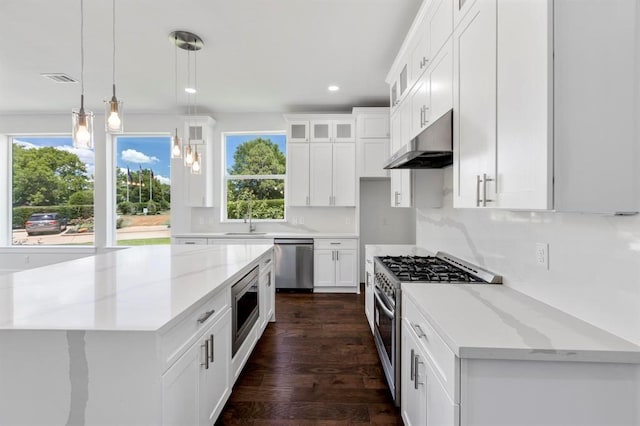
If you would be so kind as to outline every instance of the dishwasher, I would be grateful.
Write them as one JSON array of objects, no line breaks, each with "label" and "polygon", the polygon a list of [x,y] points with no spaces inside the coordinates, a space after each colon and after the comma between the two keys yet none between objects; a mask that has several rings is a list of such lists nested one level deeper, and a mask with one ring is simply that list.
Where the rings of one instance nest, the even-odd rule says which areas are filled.
[{"label": "dishwasher", "polygon": [[313,239],[295,238],[274,239],[275,253],[275,286],[277,291],[302,291],[313,292],[313,287],[314,256],[313,254]]}]

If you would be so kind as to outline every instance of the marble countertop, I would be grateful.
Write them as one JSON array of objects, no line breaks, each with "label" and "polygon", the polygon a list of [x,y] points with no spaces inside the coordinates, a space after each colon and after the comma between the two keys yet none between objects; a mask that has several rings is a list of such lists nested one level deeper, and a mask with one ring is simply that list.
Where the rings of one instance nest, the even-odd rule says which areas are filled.
[{"label": "marble countertop", "polygon": [[416,302],[421,311],[455,354],[461,358],[606,362],[640,363],[640,347],[568,314],[502,285],[481,285],[415,284],[407,283],[402,285],[403,292]]},{"label": "marble countertop", "polygon": [[205,238],[228,239],[239,239],[282,238],[359,238],[358,234],[326,233],[305,233],[283,232],[256,232],[252,233],[238,232],[196,232],[192,233],[181,233],[172,235],[173,238]]},{"label": "marble countertop", "polygon": [[0,329],[89,330],[117,330],[156,331],[182,315],[196,302],[243,275],[251,264],[267,252],[273,245],[248,243],[229,245],[171,245],[134,247],[0,276]]}]

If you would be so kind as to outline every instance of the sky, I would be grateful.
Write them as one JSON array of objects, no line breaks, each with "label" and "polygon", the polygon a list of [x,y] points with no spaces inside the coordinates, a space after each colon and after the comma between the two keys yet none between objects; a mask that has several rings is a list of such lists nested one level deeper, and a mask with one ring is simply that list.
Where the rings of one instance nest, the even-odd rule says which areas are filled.
[{"label": "sky", "polygon": [[233,164],[233,158],[236,148],[243,143],[260,137],[264,139],[270,139],[271,141],[279,146],[281,152],[286,153],[286,134],[265,134],[255,133],[253,134],[226,134],[226,160],[227,168]]},{"label": "sky", "polygon": [[156,179],[162,183],[166,184],[170,184],[170,136],[164,136],[144,137],[136,136],[118,136],[116,139],[116,155],[117,153],[116,166],[126,171],[127,167],[133,172],[141,169],[139,168],[152,170]]}]

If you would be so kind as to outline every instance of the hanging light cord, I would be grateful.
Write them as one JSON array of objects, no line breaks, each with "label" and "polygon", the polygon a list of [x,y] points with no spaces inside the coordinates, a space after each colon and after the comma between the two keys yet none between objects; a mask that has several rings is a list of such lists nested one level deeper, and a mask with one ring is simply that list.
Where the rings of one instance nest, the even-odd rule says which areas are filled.
[{"label": "hanging light cord", "polygon": [[83,109],[84,87],[84,9],[83,4],[84,4],[83,0],[80,0],[81,21],[80,25],[81,39],[81,93],[81,109]]},{"label": "hanging light cord", "polygon": [[178,47],[177,43],[177,35],[174,34],[174,67],[175,87],[174,85],[175,93],[175,102],[177,112],[179,110],[178,101],[178,66],[177,51]]},{"label": "hanging light cord", "polygon": [[[194,96],[194,114],[197,115],[197,107],[198,109],[197,102],[197,93],[198,88],[197,79],[197,50],[194,50],[194,87],[195,91]],[[197,47],[197,41],[198,40],[194,39],[194,49],[196,45]]]},{"label": "hanging light cord", "polygon": [[115,81],[116,59],[116,38],[115,34],[116,24],[116,13],[115,0],[113,0],[112,5],[112,35],[113,47],[112,62],[113,66],[112,73],[112,77],[114,88],[113,87],[115,97]]}]

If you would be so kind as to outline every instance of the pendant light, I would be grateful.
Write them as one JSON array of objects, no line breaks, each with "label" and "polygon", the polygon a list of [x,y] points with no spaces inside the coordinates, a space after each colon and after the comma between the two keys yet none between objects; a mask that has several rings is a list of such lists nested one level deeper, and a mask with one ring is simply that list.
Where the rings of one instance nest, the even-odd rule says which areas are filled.
[{"label": "pendant light", "polygon": [[112,42],[113,47],[112,60],[112,84],[113,92],[111,100],[106,103],[105,119],[106,131],[113,134],[123,132],[122,102],[116,98],[115,70],[116,68],[116,43],[115,39],[116,35],[116,17],[115,0],[112,0]]},{"label": "pendant light", "polygon": [[193,155],[193,161],[191,167],[191,174],[195,174],[197,175],[201,174],[202,168],[202,161],[201,154],[199,154],[197,150],[197,146],[193,147],[195,148]]},{"label": "pendant light", "polygon": [[[190,130],[189,131],[187,135],[187,145],[184,152],[184,163],[186,167],[191,168],[193,163],[193,150],[191,146],[191,134],[190,129],[191,129],[190,123],[188,118],[186,127]],[[191,67],[190,54],[191,50],[187,48],[187,88],[191,88]],[[187,114],[189,118],[191,115],[191,91],[185,90],[187,94]]]},{"label": "pendant light", "polygon": [[80,27],[81,65],[81,105],[79,110],[73,109],[72,112],[72,130],[73,146],[77,148],[92,149],[93,147],[93,113],[84,109],[84,11],[83,0],[80,0],[80,10],[81,14]]},{"label": "pendant light", "polygon": [[[197,175],[201,174],[202,166],[202,154],[197,152],[197,146],[194,146],[195,150],[193,156],[193,161],[191,167],[191,174],[195,174]],[[194,83],[192,89],[190,85],[188,88],[192,90],[187,93],[193,94],[194,100],[194,107],[195,115],[197,116],[197,59],[197,55],[194,51]]]}]

